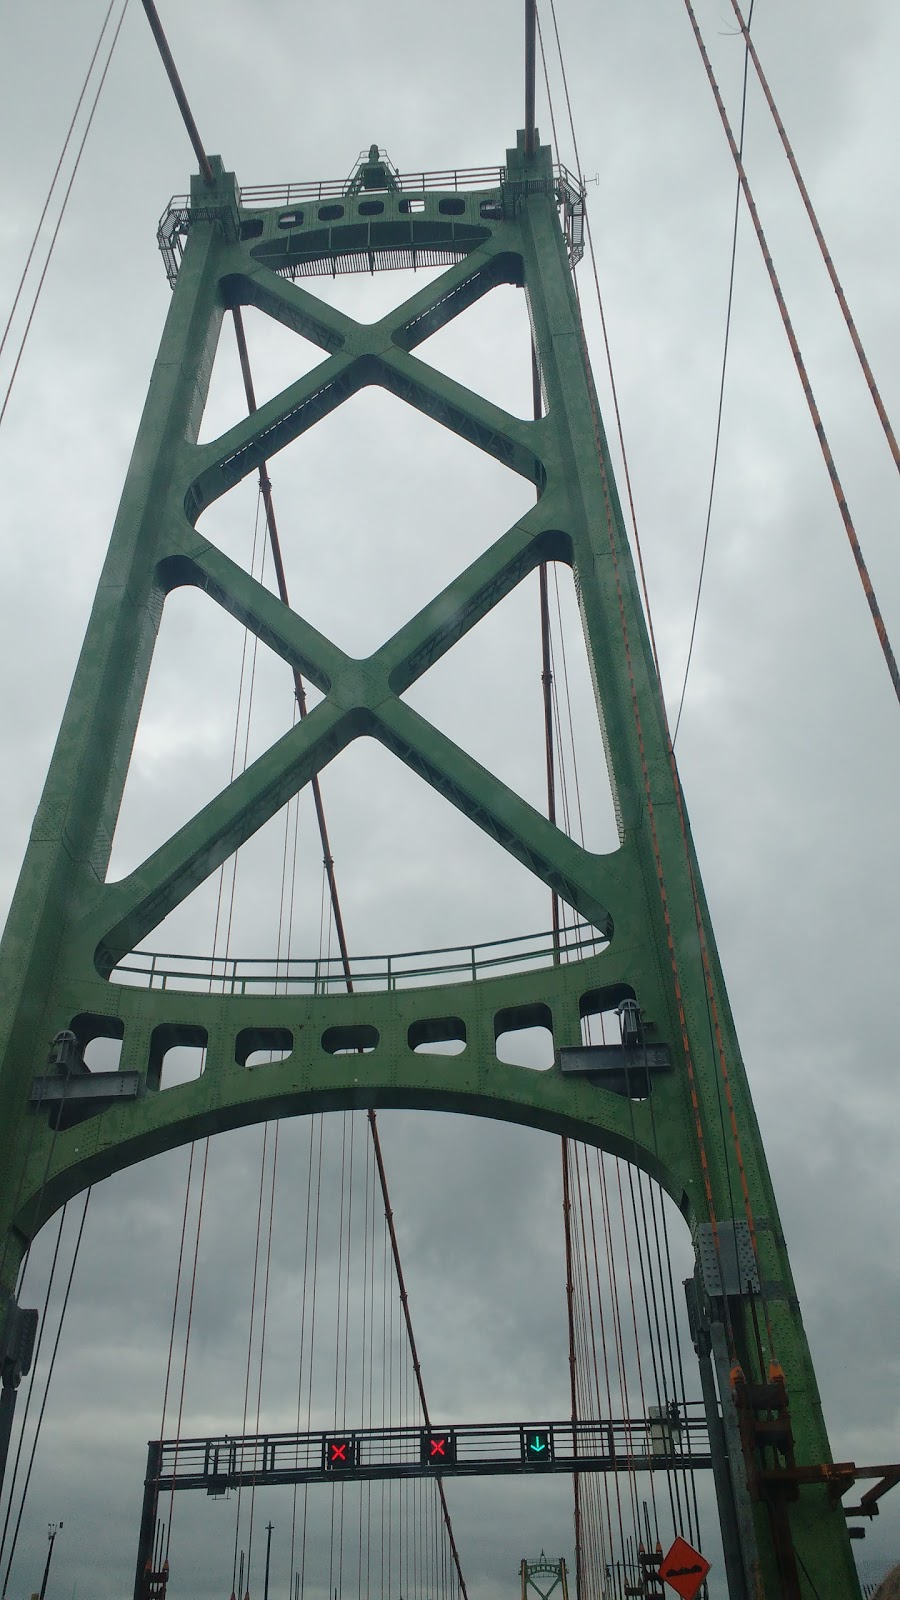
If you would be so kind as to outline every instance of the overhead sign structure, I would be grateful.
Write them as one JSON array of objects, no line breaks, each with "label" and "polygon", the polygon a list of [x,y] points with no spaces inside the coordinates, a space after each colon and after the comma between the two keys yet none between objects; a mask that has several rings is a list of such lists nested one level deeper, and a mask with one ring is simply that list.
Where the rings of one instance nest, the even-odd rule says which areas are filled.
[{"label": "overhead sign structure", "polygon": [[523,1430],[521,1435],[522,1447],[522,1459],[533,1466],[545,1466],[551,1464],[554,1458],[553,1439],[552,1431],[549,1427],[545,1428]]},{"label": "overhead sign structure", "polygon": [[359,1454],[358,1441],[351,1436],[330,1436],[325,1439],[324,1458],[325,1470],[331,1472],[349,1471],[357,1467]]},{"label": "overhead sign structure", "polygon": [[710,1564],[702,1555],[679,1536],[663,1559],[658,1570],[659,1577],[673,1589],[684,1600],[694,1600],[704,1580],[711,1569]]},{"label": "overhead sign structure", "polygon": [[422,1464],[437,1467],[454,1464],[457,1458],[456,1439],[452,1430],[422,1430],[420,1437],[420,1459]]}]

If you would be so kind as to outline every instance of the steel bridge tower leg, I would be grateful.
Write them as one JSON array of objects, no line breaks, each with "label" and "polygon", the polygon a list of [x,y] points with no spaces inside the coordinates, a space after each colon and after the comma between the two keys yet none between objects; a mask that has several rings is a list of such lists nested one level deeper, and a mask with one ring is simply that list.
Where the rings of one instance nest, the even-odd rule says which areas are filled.
[{"label": "steel bridge tower leg", "polygon": [[[66,1198],[121,1168],[201,1135],[277,1116],[344,1107],[415,1107],[497,1117],[585,1140],[640,1166],[667,1189],[693,1232],[701,1296],[728,1345],[718,1366],[721,1398],[733,1379],[744,1432],[731,1468],[752,1494],[752,1534],[737,1519],[750,1594],[783,1600],[783,1526],[814,1586],[833,1600],[857,1600],[859,1591],[842,1509],[828,1494],[829,1443],[771,1182],[733,1025],[668,734],[572,281],[582,198],[540,145],[526,157],[523,138],[479,189],[405,187],[376,162],[330,206],[254,204],[215,158],[212,189],[195,180],[191,200],[163,234],[175,289],[99,587],[0,953],[0,1289],[12,1294],[23,1250]],[[582,960],[442,987],[347,995],[186,993],[119,982],[115,969],[156,926],[340,751],[360,736],[373,737],[515,856],[597,931]],[[204,537],[202,514],[218,498],[367,384],[381,387],[511,468],[541,491],[537,504],[366,661],[350,658]],[[403,692],[545,560],[573,568],[620,827],[620,848],[603,856],[582,849],[406,704]],[[321,691],[322,702],[125,879],[106,882],[108,859],[161,616],[169,593],[182,585],[222,608]],[[414,353],[426,338],[502,283],[526,292],[545,407],[539,421],[522,421],[436,371]],[[248,304],[320,346],[324,361],[217,440],[196,444],[223,313]],[[448,270],[374,325],[359,325],[291,279],[345,257],[369,266],[451,260]],[[556,1065],[542,1074],[498,1061],[498,1033],[540,1021],[553,1029]],[[633,1009],[616,1068],[583,1047],[583,1019],[628,1001]],[[159,1093],[162,1054],[182,1042],[207,1046],[203,1077]],[[99,1035],[123,1040],[118,1073],[88,1073],[83,1051]],[[466,1049],[453,1059],[416,1055],[415,1043],[450,1025]],[[271,1043],[287,1058],[247,1073],[247,1054]],[[351,1058],[336,1052],[365,1038],[376,1047]],[[758,1441],[778,1435],[782,1456],[764,1455]]]}]

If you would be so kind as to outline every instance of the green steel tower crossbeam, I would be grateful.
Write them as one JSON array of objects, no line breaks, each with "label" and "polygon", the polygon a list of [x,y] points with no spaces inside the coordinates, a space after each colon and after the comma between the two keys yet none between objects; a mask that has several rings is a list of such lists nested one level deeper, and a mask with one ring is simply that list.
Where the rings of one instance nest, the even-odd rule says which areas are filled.
[{"label": "green steel tower crossbeam", "polygon": [[568,1600],[568,1587],[566,1565],[564,1557],[555,1562],[548,1559],[542,1551],[538,1560],[533,1562],[523,1559],[520,1565],[521,1587],[521,1600],[548,1600],[559,1589],[559,1600]]},{"label": "green steel tower crossbeam", "polygon": [[[23,1250],[54,1209],[91,1182],[195,1137],[269,1118],[349,1107],[412,1107],[491,1116],[582,1139],[640,1166],[667,1189],[693,1231],[698,1263],[693,1299],[697,1348],[715,1354],[731,1467],[718,1477],[723,1520],[732,1522],[732,1595],[783,1595],[795,1548],[819,1591],[840,1600],[859,1594],[842,1510],[822,1476],[831,1455],[783,1238],[694,858],[579,318],[568,252],[576,247],[579,198],[540,145],[527,157],[521,135],[503,170],[411,189],[373,150],[346,187],[243,196],[220,163],[161,230],[175,290],[91,619],[0,953],[0,1292],[11,1297]],[[185,993],[116,981],[116,965],[338,753],[359,737],[375,738],[562,897],[600,936],[587,958],[458,984],[338,994]],[[201,531],[204,509],[367,384],[380,386],[521,474],[540,491],[536,505],[371,656],[352,659],[216,548]],[[404,692],[544,560],[573,568],[620,827],[620,847],[607,855],[585,851],[406,704]],[[107,884],[106,869],[160,619],[168,594],[179,585],[199,589],[320,690],[322,702],[123,880]],[[415,356],[416,346],[499,284],[525,288],[545,403],[540,421],[519,421]],[[217,440],[196,443],[223,313],[249,304],[321,347],[324,361]],[[378,322],[364,326],[312,296],[299,282],[327,262],[331,271],[432,262],[448,270]],[[784,1375],[791,1419],[778,1436],[793,1470],[773,1490],[752,1431],[761,1406],[784,1417],[756,1357],[754,1317]],[[537,1024],[552,1029],[556,1064],[543,1074],[497,1061],[498,1034]],[[177,1043],[205,1046],[205,1071],[197,1081],[159,1091],[162,1056]],[[583,1018],[623,1005],[622,1046],[584,1048]],[[97,1035],[124,1041],[118,1073],[88,1074],[82,1052]],[[465,1043],[453,1058],[416,1054],[416,1045],[448,1037]],[[736,1389],[743,1432],[742,1454],[728,1371],[737,1362],[751,1385]],[[248,1055],[263,1048],[289,1052],[284,1060],[246,1071]],[[719,1131],[723,1095],[736,1138]]]}]

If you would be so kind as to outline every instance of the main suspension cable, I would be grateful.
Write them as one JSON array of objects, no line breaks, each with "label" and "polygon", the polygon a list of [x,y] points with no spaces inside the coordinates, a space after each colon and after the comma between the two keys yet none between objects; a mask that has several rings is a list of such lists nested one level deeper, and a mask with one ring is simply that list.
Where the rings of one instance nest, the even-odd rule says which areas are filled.
[{"label": "main suspension cable", "polygon": [[35,252],[42,229],[74,130],[78,115],[82,106],[114,5],[115,0],[109,2],[64,140],[32,239],[0,341],[0,356],[4,349]]},{"label": "main suspension cable", "polygon": [[750,33],[753,4],[745,21],[738,0],[731,0],[732,8],[746,42],[746,46],[768,105],[799,191],[870,392],[895,464],[900,470],[900,449],[838,275],[812,202]]},{"label": "main suspension cable", "polygon": [[207,185],[214,185],[214,174],[196,125],[155,5],[153,0],[141,0],[179,109],[200,167],[201,173]]},{"label": "main suspension cable", "polygon": [[782,290],[743,163],[691,0],[683,0],[747,204],[800,380],[862,586],[896,696],[900,702],[900,671],[859,541],[846,497]]},{"label": "main suspension cable", "polygon": [[[72,170],[63,197],[59,214],[50,239],[45,260],[32,301],[0,409],[0,425],[4,420],[24,352],[44,285],[75,180],[79,169],[83,153],[105,83],[128,6],[129,0],[123,0],[122,8],[93,100],[82,137],[76,153]],[[22,286],[20,282],[10,316],[11,322]],[[30,263],[34,245],[27,260]],[[41,220],[46,212],[46,205]],[[93,61],[88,76],[93,67]]]}]

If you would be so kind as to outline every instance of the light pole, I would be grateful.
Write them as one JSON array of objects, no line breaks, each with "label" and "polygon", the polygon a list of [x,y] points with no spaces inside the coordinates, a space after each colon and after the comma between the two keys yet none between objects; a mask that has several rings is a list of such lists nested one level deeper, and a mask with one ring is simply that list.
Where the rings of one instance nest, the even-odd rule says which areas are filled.
[{"label": "light pole", "polygon": [[57,1524],[48,1524],[48,1536],[49,1544],[39,1596],[39,1600],[44,1600],[53,1550],[56,1537],[63,1527],[63,1522],[61,1521]]}]

